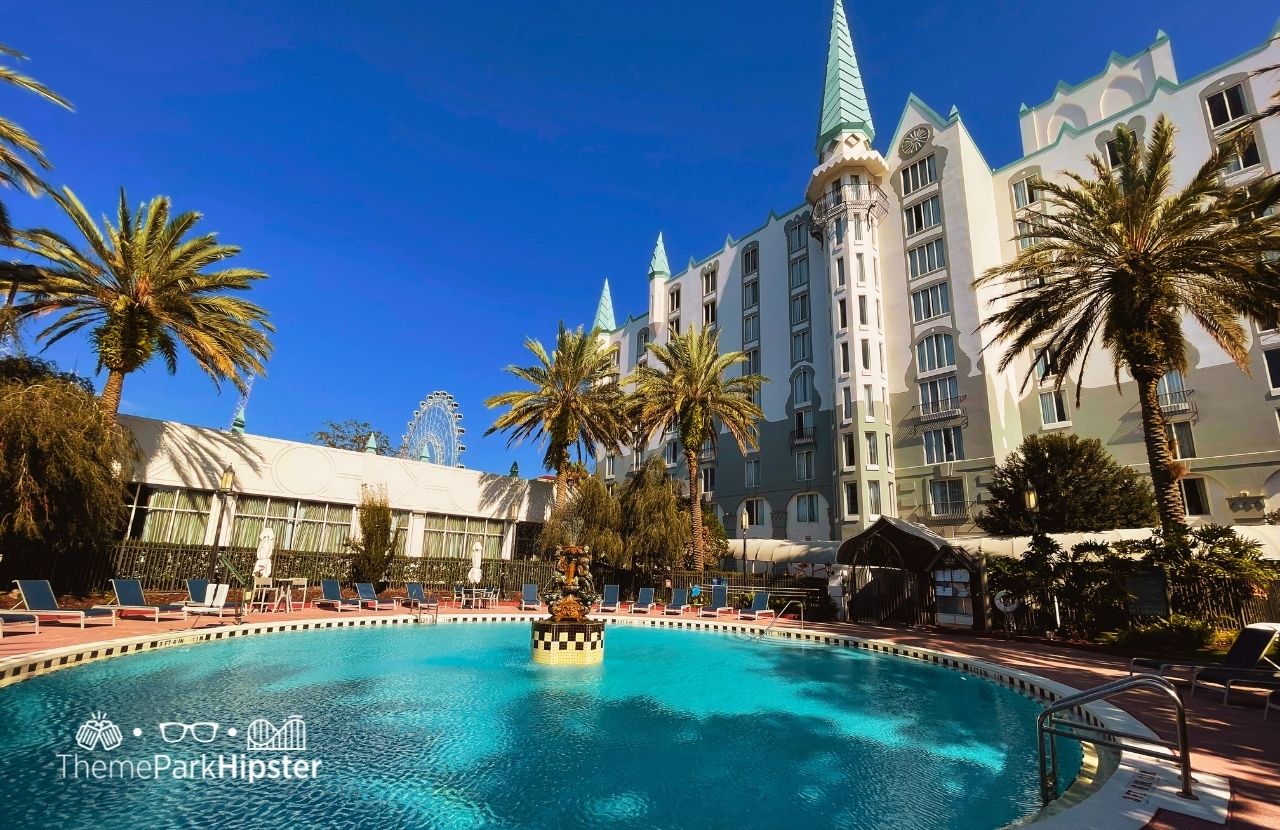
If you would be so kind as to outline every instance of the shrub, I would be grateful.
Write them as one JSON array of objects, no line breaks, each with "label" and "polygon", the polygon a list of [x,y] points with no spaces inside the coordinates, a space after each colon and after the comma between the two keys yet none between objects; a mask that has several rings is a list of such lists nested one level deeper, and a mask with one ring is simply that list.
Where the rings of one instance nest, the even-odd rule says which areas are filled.
[{"label": "shrub", "polygon": [[1116,644],[1127,649],[1138,651],[1177,654],[1189,653],[1206,648],[1214,642],[1218,630],[1211,622],[1180,615],[1174,615],[1169,619],[1137,624],[1118,633],[1115,638]]}]

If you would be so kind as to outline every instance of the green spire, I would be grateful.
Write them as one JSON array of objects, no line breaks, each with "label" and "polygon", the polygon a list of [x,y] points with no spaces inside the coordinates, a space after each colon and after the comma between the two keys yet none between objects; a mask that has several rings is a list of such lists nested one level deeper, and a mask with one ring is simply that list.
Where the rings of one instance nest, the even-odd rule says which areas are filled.
[{"label": "green spire", "polygon": [[658,235],[654,251],[651,260],[649,268],[649,277],[661,276],[670,277],[670,272],[662,234],[661,231]]},{"label": "green spire", "polygon": [[371,432],[368,437],[365,446],[364,452],[370,454],[378,454],[378,444],[375,433]]},{"label": "green spire", "polygon": [[509,476],[513,478],[518,478],[520,474],[519,471],[518,462],[513,461],[509,472]]},{"label": "green spire", "polygon": [[243,407],[240,407],[236,410],[230,430],[232,434],[240,435],[244,435],[246,424],[245,411]]},{"label": "green spire", "polygon": [[842,0],[835,0],[830,36],[822,106],[817,146],[819,154],[825,145],[843,131],[857,131],[865,135],[868,140],[874,140],[874,131],[870,111],[853,47]]},{"label": "green spire", "polygon": [[611,332],[617,328],[614,313],[609,284],[607,278],[605,278],[593,325],[593,330],[604,332]]}]

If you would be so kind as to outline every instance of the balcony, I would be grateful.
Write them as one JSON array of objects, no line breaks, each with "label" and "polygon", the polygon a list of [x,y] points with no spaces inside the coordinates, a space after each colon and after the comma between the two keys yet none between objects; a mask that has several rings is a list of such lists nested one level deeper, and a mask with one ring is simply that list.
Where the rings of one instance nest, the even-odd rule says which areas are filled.
[{"label": "balcony", "polygon": [[884,192],[879,186],[872,184],[843,185],[836,189],[826,191],[812,204],[810,230],[811,234],[823,243],[826,229],[838,216],[843,215],[849,210],[865,211],[877,220],[883,218],[887,212],[887,199]]},{"label": "balcony", "polygon": [[795,429],[790,432],[790,447],[794,449],[799,446],[810,445],[815,444],[815,436],[813,428],[806,428],[802,429]]},{"label": "balcony", "polygon": [[1158,395],[1159,403],[1162,413],[1167,416],[1188,415],[1195,415],[1196,409],[1193,394],[1194,390],[1187,389],[1174,391]]},{"label": "balcony", "polygon": [[955,397],[923,402],[913,407],[908,417],[912,419],[917,424],[948,421],[963,417],[965,413],[964,408],[965,394]]},{"label": "balcony", "polygon": [[937,523],[968,523],[971,519],[971,510],[975,503],[964,501],[950,501],[946,502],[935,502],[928,506],[927,520]]}]

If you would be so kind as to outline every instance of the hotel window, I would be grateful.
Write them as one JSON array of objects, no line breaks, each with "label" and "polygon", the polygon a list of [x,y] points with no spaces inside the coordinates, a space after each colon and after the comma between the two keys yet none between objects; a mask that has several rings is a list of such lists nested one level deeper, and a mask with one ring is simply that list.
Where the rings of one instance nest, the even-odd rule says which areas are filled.
[{"label": "hotel window", "polygon": [[813,421],[813,409],[806,407],[802,408],[797,408],[794,412],[794,428],[797,435],[812,437]]},{"label": "hotel window", "polygon": [[809,295],[806,291],[791,297],[790,303],[790,321],[792,325],[808,322],[810,305],[809,302]]},{"label": "hotel window", "polygon": [[847,307],[845,298],[840,298],[837,303],[838,317],[838,329],[847,329]]},{"label": "hotel window", "polygon": [[812,370],[802,369],[792,379],[792,401],[795,406],[807,405],[812,402],[813,380]]},{"label": "hotel window", "polygon": [[845,238],[847,221],[845,217],[842,215],[836,218],[833,231],[835,244],[837,247],[843,244]]},{"label": "hotel window", "polygon": [[1032,175],[1013,182],[1012,188],[1015,208],[1020,209],[1039,201],[1041,197],[1041,192],[1036,186],[1037,178]]},{"label": "hotel window", "polygon": [[863,238],[863,222],[861,214],[855,214],[853,217],[853,239],[860,242]]},{"label": "hotel window", "polygon": [[936,195],[904,209],[904,216],[907,234],[909,236],[914,235],[930,228],[938,226],[941,222],[940,199]]},{"label": "hotel window", "polygon": [[881,301],[877,297],[876,302],[876,309],[877,329],[883,332],[883,318]]},{"label": "hotel window", "polygon": [[859,253],[854,256],[856,256],[856,271],[857,283],[860,285],[866,285],[866,274],[864,254]]},{"label": "hotel window", "polygon": [[604,472],[606,477],[611,478],[615,477],[615,464],[616,460],[614,455],[606,455],[604,459],[605,463],[605,468]]},{"label": "hotel window", "polygon": [[858,515],[858,486],[856,482],[846,482],[844,485],[844,494],[845,516],[854,517]]},{"label": "hotel window", "polygon": [[1106,141],[1105,147],[1108,165],[1112,168],[1117,167],[1120,163],[1120,159],[1117,139],[1113,139]]},{"label": "hotel window", "polygon": [[1192,424],[1188,421],[1181,421],[1166,424],[1166,431],[1171,451],[1176,459],[1196,458],[1196,452],[1192,430]]},{"label": "hotel window", "polygon": [[1261,164],[1260,156],[1254,135],[1250,132],[1245,132],[1232,142],[1222,145],[1221,149],[1225,155],[1224,173],[1229,175]]},{"label": "hotel window", "polygon": [[636,336],[636,343],[637,359],[643,358],[649,342],[649,331],[647,327],[639,331]]},{"label": "hotel window", "polygon": [[885,448],[886,466],[892,469],[894,465],[892,437],[891,434],[886,433],[884,437],[886,442],[884,444]]},{"label": "hotel window", "polygon": [[1205,98],[1211,126],[1216,129],[1246,115],[1248,111],[1245,102],[1242,84],[1237,84]]},{"label": "hotel window", "polygon": [[757,273],[759,269],[759,246],[753,245],[745,250],[743,256],[743,275],[749,275]]},{"label": "hotel window", "polygon": [[913,321],[917,323],[944,315],[950,312],[949,284],[944,282],[912,293]]},{"label": "hotel window", "polygon": [[917,367],[918,372],[930,372],[955,366],[954,340],[951,334],[942,333],[927,336],[916,345]]},{"label": "hotel window", "polygon": [[839,343],[840,351],[840,371],[845,374],[849,373],[850,369],[849,343],[843,341]]},{"label": "hotel window", "polygon": [[1186,514],[1193,516],[1202,516],[1211,514],[1205,483],[1204,478],[1182,478],[1180,481]]},{"label": "hotel window", "polygon": [[703,303],[703,323],[704,327],[711,327],[716,325],[717,319],[716,304],[713,300]]},{"label": "hotel window", "polygon": [[233,522],[231,545],[235,547],[254,547],[265,524],[275,530],[276,550],[287,550],[328,553],[345,553],[350,535],[352,518],[355,511],[353,506],[242,496],[237,499],[235,518]]},{"label": "hotel window", "polygon": [[846,275],[845,262],[843,257],[836,257],[837,279],[837,286],[842,287],[846,284]]},{"label": "hotel window", "polygon": [[675,336],[680,334],[680,321],[679,317],[671,317],[668,322],[670,330],[668,336],[669,341]]},{"label": "hotel window", "polygon": [[810,334],[808,330],[793,333],[791,340],[791,355],[793,363],[803,361],[811,360],[812,355]]},{"label": "hotel window", "polygon": [[801,494],[796,497],[797,505],[797,522],[802,523],[814,523],[819,521],[818,496],[814,493]]},{"label": "hotel window", "polygon": [[1065,425],[1070,423],[1067,412],[1064,398],[1060,390],[1055,389],[1040,393],[1039,400],[1043,427],[1053,427]]},{"label": "hotel window", "polygon": [[901,177],[903,196],[908,195],[937,180],[935,155],[931,154],[925,158],[910,165],[901,171]]},{"label": "hotel window", "polygon": [[674,314],[679,312],[681,305],[681,295],[680,288],[677,287],[669,291],[668,304],[668,314]]},{"label": "hotel window", "polygon": [[871,367],[870,348],[869,339],[862,339],[860,343],[861,358],[862,368],[869,370]]},{"label": "hotel window", "polygon": [[866,461],[868,466],[879,466],[878,438],[878,434],[874,432],[867,432],[865,435],[866,453],[867,451]]},{"label": "hotel window", "polygon": [[1159,380],[1157,386],[1158,399],[1161,407],[1167,411],[1185,411],[1188,403],[1188,396],[1185,389],[1183,376],[1179,370],[1168,370]]},{"label": "hotel window", "polygon": [[664,448],[664,460],[667,465],[675,465],[678,461],[678,444],[674,441],[668,441]]},{"label": "hotel window", "polygon": [[717,289],[717,269],[713,267],[702,272],[702,281],[703,295],[706,296],[715,293]]},{"label": "hotel window", "polygon": [[479,541],[482,546],[482,557],[491,560],[500,559],[504,530],[502,521],[433,514],[426,514],[422,555],[427,557],[470,558],[473,545]]},{"label": "hotel window", "polygon": [[842,388],[843,418],[845,422],[852,420],[853,410],[852,391],[850,387],[846,386]]},{"label": "hotel window", "polygon": [[862,326],[867,326],[869,321],[867,297],[864,295],[859,295],[857,299],[858,301],[858,308],[859,324]]},{"label": "hotel window", "polygon": [[[132,484],[129,505],[130,518],[125,538],[153,542],[193,545],[200,545],[204,543],[212,501],[212,493],[181,489],[162,489]],[[256,547],[261,527],[259,520],[258,531],[250,537],[245,533],[246,547]],[[286,507],[293,502],[285,502]],[[283,535],[277,541],[283,541]]]},{"label": "hotel window", "polygon": [[870,481],[868,484],[868,513],[871,515],[877,515],[881,514],[881,489],[879,481]]},{"label": "hotel window", "polygon": [[759,300],[759,285],[758,280],[753,279],[744,283],[743,290],[743,301],[744,309],[749,309],[758,306]]},{"label": "hotel window", "polygon": [[747,514],[747,520],[748,526],[759,526],[762,524],[763,506],[763,501],[759,499],[748,499],[744,501],[744,508]]},{"label": "hotel window", "polygon": [[930,510],[932,516],[953,516],[962,515],[967,509],[965,502],[964,483],[962,479],[930,480]]},{"label": "hotel window", "polygon": [[1025,220],[1019,220],[1016,222],[1017,234],[1017,244],[1020,251],[1025,250],[1040,242],[1042,240],[1035,235],[1036,231],[1036,222]]},{"label": "hotel window", "polygon": [[856,436],[852,433],[847,433],[842,436],[842,466],[846,468],[852,468],[856,466]]},{"label": "hotel window", "polygon": [[796,253],[805,249],[806,245],[805,236],[805,225],[802,221],[797,223],[787,228],[786,232],[789,253]]},{"label": "hotel window", "polygon": [[756,342],[759,338],[759,314],[753,313],[743,318],[743,339],[744,343]]},{"label": "hotel window", "polygon": [[795,453],[796,481],[807,481],[811,480],[815,477],[814,468],[814,450],[806,450]]},{"label": "hotel window", "polygon": [[962,432],[960,427],[947,427],[943,428],[925,431],[923,437],[926,464],[937,464],[962,460],[964,456]]},{"label": "hotel window", "polygon": [[789,283],[791,288],[798,288],[808,284],[809,280],[808,257],[802,257],[789,263]]},{"label": "hotel window", "polygon": [[760,481],[759,474],[759,459],[749,459],[745,461],[745,487],[754,487],[759,486]]},{"label": "hotel window", "polygon": [[920,402],[921,415],[932,415],[950,411],[958,407],[958,383],[955,375],[948,376],[924,381],[919,384]]},{"label": "hotel window", "polygon": [[871,385],[868,384],[863,386],[863,398],[862,403],[864,411],[864,420],[869,421],[874,420],[875,414],[875,405],[873,389]]},{"label": "hotel window", "polygon": [[914,279],[945,267],[946,263],[944,239],[940,237],[910,249],[907,253],[910,277]]},{"label": "hotel window", "polygon": [[715,490],[716,474],[716,467],[702,467],[700,470],[702,494],[713,494]]},{"label": "hotel window", "polygon": [[1274,393],[1280,393],[1280,349],[1270,349],[1263,352],[1267,370],[1270,390]]},{"label": "hotel window", "polygon": [[1043,383],[1051,381],[1055,379],[1059,372],[1056,361],[1047,348],[1041,351],[1037,356],[1035,362],[1035,374],[1039,382]]}]

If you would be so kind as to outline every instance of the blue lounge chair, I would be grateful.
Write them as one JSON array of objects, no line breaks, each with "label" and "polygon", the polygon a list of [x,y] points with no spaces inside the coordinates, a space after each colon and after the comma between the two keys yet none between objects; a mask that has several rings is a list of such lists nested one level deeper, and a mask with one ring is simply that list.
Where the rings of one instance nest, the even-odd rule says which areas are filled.
[{"label": "blue lounge chair", "polygon": [[372,583],[356,583],[356,588],[358,596],[358,602],[361,607],[369,607],[375,610],[380,610],[384,608],[394,610],[396,603],[392,600],[383,600],[379,598],[375,589]]},{"label": "blue lounge chair", "polygon": [[48,580],[16,580],[21,599],[21,606],[9,610],[25,611],[32,614],[56,617],[63,617],[78,620],[82,629],[88,619],[108,618],[114,627],[116,620],[115,611],[102,609],[73,610],[60,608]]},{"label": "blue lounge chair", "polygon": [[669,614],[679,615],[691,607],[688,603],[688,588],[681,588],[674,591],[671,601],[665,605],[663,611],[664,615]]},{"label": "blue lounge chair", "polygon": [[185,604],[177,603],[159,605],[147,603],[139,579],[110,579],[115,599],[114,604],[94,605],[95,609],[108,609],[118,612],[122,619],[125,611],[133,611],[146,613],[154,616],[154,621],[159,622],[161,613],[175,613],[185,617]]},{"label": "blue lounge chair", "polygon": [[405,607],[413,609],[436,609],[439,605],[439,599],[436,594],[426,595],[423,584],[415,582],[406,583],[406,596],[397,600]]},{"label": "blue lounge chair", "polygon": [[620,589],[619,585],[615,585],[606,584],[604,587],[604,593],[597,611],[601,612],[616,613],[619,606],[619,599]]},{"label": "blue lounge chair", "polygon": [[654,599],[654,588],[648,587],[640,589],[637,599],[630,604],[630,613],[640,613],[647,614],[651,611],[655,604]]},{"label": "blue lounge chair", "polygon": [[237,605],[228,607],[226,603],[230,588],[228,583],[209,583],[206,589],[205,598],[200,604],[189,604],[184,607],[184,613],[191,615],[200,615],[215,616],[220,619],[224,614],[229,612],[233,614],[237,612]]},{"label": "blue lounge chair", "polygon": [[776,613],[773,609],[769,608],[769,602],[770,596],[768,591],[756,591],[754,595],[753,602],[750,608],[740,611],[738,616],[739,620],[757,620],[762,617],[776,617]]},{"label": "blue lounge chair", "polygon": [[712,601],[699,612],[699,616],[706,617],[717,617],[726,612],[732,612],[735,610],[728,602],[728,585],[714,585],[712,588]]},{"label": "blue lounge chair", "polygon": [[324,579],[321,583],[321,592],[322,596],[313,603],[315,607],[332,606],[335,611],[358,611],[362,608],[360,600],[342,597],[338,580]]},{"label": "blue lounge chair", "polygon": [[0,638],[2,638],[4,633],[4,628],[6,624],[12,624],[33,623],[35,627],[33,632],[38,633],[39,629],[39,618],[31,614],[0,611]]},{"label": "blue lounge chair", "polygon": [[205,603],[209,581],[205,579],[187,579],[185,581],[188,593],[188,599],[181,604],[186,605],[202,605]]},{"label": "blue lounge chair", "polygon": [[519,610],[532,610],[536,611],[540,609],[541,605],[537,592],[537,585],[533,583],[528,583],[523,585],[521,599],[519,605]]}]

